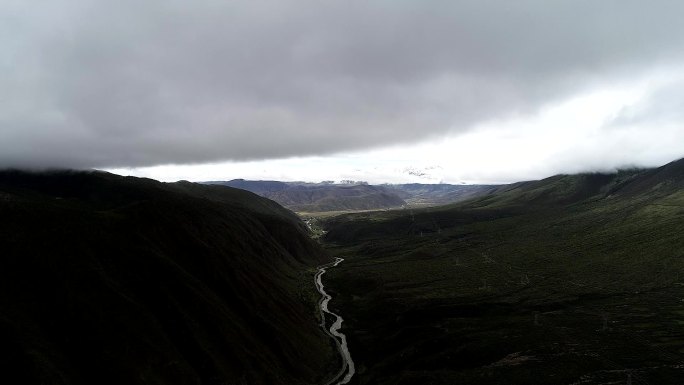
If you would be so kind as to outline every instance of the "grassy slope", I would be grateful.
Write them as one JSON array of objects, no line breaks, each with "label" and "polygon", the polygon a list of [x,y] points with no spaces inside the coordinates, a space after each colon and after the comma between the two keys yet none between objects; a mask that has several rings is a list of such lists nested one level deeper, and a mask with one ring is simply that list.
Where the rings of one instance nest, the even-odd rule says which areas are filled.
[{"label": "grassy slope", "polygon": [[0,379],[21,379],[20,383],[79,384],[213,384],[236,383],[265,384],[299,384],[320,382],[336,362],[333,348],[316,324],[311,276],[303,273],[326,260],[320,249],[310,241],[303,225],[293,214],[274,203],[250,193],[221,186],[201,186],[188,183],[169,184],[102,173],[65,173],[31,174],[0,171],[0,340]]},{"label": "grassy slope", "polygon": [[399,196],[404,199],[409,206],[416,207],[436,206],[459,202],[489,194],[500,187],[496,185],[460,185],[438,184],[401,184],[397,185],[383,185],[391,191],[396,191]]},{"label": "grassy slope", "polygon": [[422,210],[350,215],[327,220],[327,247],[348,260],[328,274],[328,285],[337,297],[332,305],[344,315],[352,353],[359,367],[358,384],[518,384],[625,383],[630,372],[635,383],[680,384],[684,359],[684,233],[684,161],[680,161],[655,170],[623,172],[616,175],[593,174],[565,176],[501,187],[496,194],[456,205]]}]

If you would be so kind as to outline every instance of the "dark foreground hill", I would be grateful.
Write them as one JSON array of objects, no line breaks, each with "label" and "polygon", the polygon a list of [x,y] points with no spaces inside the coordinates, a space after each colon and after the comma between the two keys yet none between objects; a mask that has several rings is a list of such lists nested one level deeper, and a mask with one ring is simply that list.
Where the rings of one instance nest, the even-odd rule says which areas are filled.
[{"label": "dark foreground hill", "polygon": [[147,179],[127,178],[99,172],[59,172],[35,174],[3,170],[0,179],[0,383],[45,384],[309,384],[321,382],[336,364],[332,344],[318,328],[311,276],[305,271],[325,261],[322,251],[310,241],[304,226],[294,215],[273,202],[244,191],[218,186],[205,186],[188,183],[164,184]]},{"label": "dark foreground hill", "polygon": [[624,171],[612,174],[561,175],[542,180],[499,187],[491,194],[453,205],[435,208],[346,215],[329,219],[325,224],[327,248],[346,260],[327,275],[327,287],[334,297],[333,308],[345,317],[345,330],[357,368],[356,384],[680,384],[684,371],[684,159],[656,169]]},{"label": "dark foreground hill", "polygon": [[406,203],[396,192],[381,186],[375,186],[364,184],[323,184],[269,181],[249,181],[238,179],[224,182],[206,182],[210,184],[224,185],[247,190],[273,200],[294,211],[301,212],[350,211],[382,209],[402,206]]}]

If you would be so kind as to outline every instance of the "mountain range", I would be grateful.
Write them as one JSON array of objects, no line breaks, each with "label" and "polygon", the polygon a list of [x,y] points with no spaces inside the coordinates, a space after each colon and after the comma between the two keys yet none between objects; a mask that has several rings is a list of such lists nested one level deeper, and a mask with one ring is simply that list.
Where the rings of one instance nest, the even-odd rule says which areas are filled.
[{"label": "mountain range", "polygon": [[213,185],[222,185],[247,190],[267,198],[271,199],[296,212],[303,213],[329,212],[340,211],[359,211],[398,208],[404,206],[432,206],[457,202],[492,192],[498,186],[492,185],[462,185],[440,184],[395,184],[369,185],[365,183],[353,182],[337,184],[329,182],[325,183],[315,183],[268,181],[252,181],[241,179],[236,180],[204,182]]}]

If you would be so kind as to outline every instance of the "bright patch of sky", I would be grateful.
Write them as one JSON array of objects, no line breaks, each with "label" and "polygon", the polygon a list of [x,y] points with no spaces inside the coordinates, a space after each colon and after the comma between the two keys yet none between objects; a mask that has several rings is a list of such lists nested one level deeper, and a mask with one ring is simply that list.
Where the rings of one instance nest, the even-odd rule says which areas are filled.
[{"label": "bright patch of sky", "polygon": [[242,179],[320,182],[324,180],[355,180],[373,183],[502,183],[543,178],[558,173],[573,173],[589,171],[611,171],[625,167],[647,167],[658,166],[684,156],[684,130],[679,122],[663,122],[655,127],[635,119],[623,119],[634,114],[655,92],[668,84],[682,82],[669,72],[598,90],[572,98],[559,104],[543,106],[536,114],[486,122],[465,133],[458,132],[438,138],[409,145],[398,145],[379,149],[320,156],[244,162],[227,162],[193,165],[168,165],[138,168],[109,169],[114,173],[147,177],[167,181],[186,180],[197,181]]}]

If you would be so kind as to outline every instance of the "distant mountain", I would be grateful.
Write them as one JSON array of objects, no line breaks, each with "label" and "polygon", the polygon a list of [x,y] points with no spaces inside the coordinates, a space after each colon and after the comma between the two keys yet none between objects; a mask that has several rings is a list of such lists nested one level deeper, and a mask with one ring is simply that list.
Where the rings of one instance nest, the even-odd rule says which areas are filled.
[{"label": "distant mountain", "polygon": [[223,185],[250,191],[275,201],[294,211],[301,212],[349,211],[395,208],[407,205],[416,207],[425,206],[434,206],[463,201],[475,197],[490,194],[502,186],[495,185],[462,185],[440,184],[386,184],[382,185],[315,183],[268,181],[251,181],[240,179],[228,181],[216,181],[204,183]]},{"label": "distant mountain", "polygon": [[310,240],[305,226],[294,214],[273,202],[243,190],[183,182],[171,184],[98,172],[66,172],[32,173],[1,171],[0,178],[0,376],[4,383],[47,384],[305,384],[321,383],[338,362],[331,342],[319,328],[315,310],[317,296],[309,270],[327,260],[318,245]]},{"label": "distant mountain", "polygon": [[222,185],[245,190],[261,195],[270,193],[279,192],[288,189],[290,186],[298,184],[276,181],[253,181],[241,179],[237,179],[225,182],[219,181],[207,182],[204,184],[217,185]]},{"label": "distant mountain", "polygon": [[375,186],[364,184],[321,184],[290,182],[264,181],[248,181],[240,179],[223,182],[218,181],[212,182],[206,182],[206,184],[228,186],[247,190],[273,200],[294,211],[301,212],[350,211],[380,209],[399,207],[406,203],[397,193],[383,186]]}]

